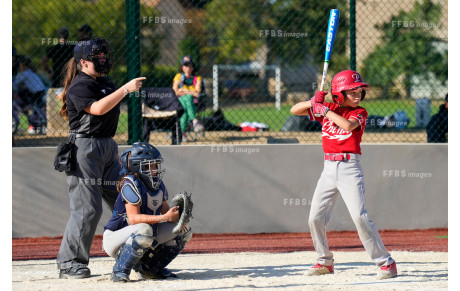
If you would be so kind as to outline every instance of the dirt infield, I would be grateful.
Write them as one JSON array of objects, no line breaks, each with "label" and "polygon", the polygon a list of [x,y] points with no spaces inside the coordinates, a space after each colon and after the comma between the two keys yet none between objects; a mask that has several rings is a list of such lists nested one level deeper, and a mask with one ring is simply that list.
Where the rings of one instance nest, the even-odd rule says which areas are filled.
[{"label": "dirt infield", "polygon": [[448,254],[444,252],[419,252],[395,251],[391,253],[397,262],[398,277],[385,280],[376,280],[377,267],[369,258],[366,252],[334,252],[335,266],[335,274],[311,277],[305,276],[305,270],[315,262],[316,252],[301,252],[275,253],[250,252],[211,254],[180,254],[168,267],[180,277],[178,279],[156,280],[141,280],[136,272],[132,272],[130,276],[131,282],[123,284],[111,283],[110,276],[114,263],[113,257],[94,258],[90,260],[91,278],[77,280],[59,279],[55,260],[13,261],[12,272],[12,289],[24,291],[47,290],[166,290],[297,290],[364,290],[446,290],[454,285],[448,278]]},{"label": "dirt infield", "polygon": [[[195,234],[182,253],[187,254],[220,253],[255,252],[276,253],[302,251],[314,251],[310,233],[266,233],[264,234]],[[427,229],[425,230],[381,230],[380,234],[388,251],[404,251],[421,252],[425,251],[448,252],[448,229]],[[36,238],[17,238],[12,240],[12,260],[52,259],[56,258],[62,237],[40,237]],[[356,232],[352,231],[344,231],[342,232],[328,232],[328,243],[332,251],[365,251]],[[97,235],[93,242],[90,254],[93,257],[103,257],[108,255],[102,249],[102,235]]]},{"label": "dirt infield", "polygon": [[14,290],[177,290],[225,290],[229,289],[246,290],[368,290],[448,290],[448,276],[447,229],[430,229],[426,230],[396,231],[380,231],[384,243],[397,262],[398,270],[398,277],[380,281],[375,279],[377,268],[364,250],[356,232],[328,232],[329,245],[334,253],[335,267],[335,274],[316,277],[305,276],[305,270],[315,262],[316,254],[313,250],[310,233],[224,234],[195,234],[182,253],[168,267],[178,275],[179,279],[157,280],[141,280],[136,272],[131,273],[131,283],[119,284],[111,282],[110,275],[115,260],[106,256],[101,247],[101,236],[96,236],[92,246],[90,263],[91,277],[86,279],[74,280],[59,279],[55,260],[62,237],[44,238],[27,238],[13,239],[12,286]]}]

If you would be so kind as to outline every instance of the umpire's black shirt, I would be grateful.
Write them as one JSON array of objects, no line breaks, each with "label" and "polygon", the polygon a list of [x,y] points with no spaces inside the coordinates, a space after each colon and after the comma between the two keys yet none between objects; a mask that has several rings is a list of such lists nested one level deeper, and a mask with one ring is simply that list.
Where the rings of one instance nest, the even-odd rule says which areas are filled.
[{"label": "umpire's black shirt", "polygon": [[101,77],[94,79],[83,72],[79,72],[69,87],[66,98],[68,112],[69,122],[71,133],[79,133],[88,134],[97,137],[113,137],[116,132],[120,111],[120,106],[119,104],[103,115],[98,116],[87,113],[84,109],[93,103],[114,92],[116,89],[115,85],[105,77]]}]

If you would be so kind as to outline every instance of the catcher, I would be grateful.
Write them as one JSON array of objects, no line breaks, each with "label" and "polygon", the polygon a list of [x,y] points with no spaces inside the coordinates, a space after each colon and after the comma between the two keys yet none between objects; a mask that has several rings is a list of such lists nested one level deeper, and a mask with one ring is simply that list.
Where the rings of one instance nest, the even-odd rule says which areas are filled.
[{"label": "catcher", "polygon": [[168,204],[168,192],[162,180],[165,170],[161,168],[163,160],[159,151],[152,145],[142,142],[135,142],[132,147],[124,151],[120,157],[123,168],[121,180],[119,184],[119,192],[112,215],[104,229],[103,238],[103,247],[106,253],[116,260],[111,277],[113,282],[128,282],[130,273],[133,268],[145,279],[162,279],[177,276],[165,268],[183,249],[192,236],[191,228],[186,226],[191,216],[193,205],[189,194],[183,193],[175,195],[171,202],[171,208]]}]

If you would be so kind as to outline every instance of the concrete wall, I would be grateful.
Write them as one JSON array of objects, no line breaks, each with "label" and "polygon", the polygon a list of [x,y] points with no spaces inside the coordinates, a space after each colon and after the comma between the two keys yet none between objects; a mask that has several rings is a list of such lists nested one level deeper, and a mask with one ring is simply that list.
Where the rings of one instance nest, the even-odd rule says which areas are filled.
[{"label": "concrete wall", "polygon": [[[163,155],[167,171],[164,180],[171,194],[183,191],[192,192],[195,205],[194,218],[190,224],[196,233],[222,233],[303,232],[308,231],[307,220],[312,196],[323,166],[321,145],[223,145],[219,146],[158,146]],[[364,145],[362,163],[365,175],[366,191],[366,206],[370,217],[380,229],[411,229],[441,227],[448,227],[447,202],[447,145],[404,144],[400,145]],[[13,192],[12,203],[13,237],[57,236],[62,235],[69,216],[69,201],[65,174],[54,171],[52,164],[56,148],[13,148]],[[338,198],[329,230],[355,230],[342,198]],[[103,226],[111,214],[106,207],[96,233],[101,234]],[[120,152],[127,147],[120,147]]]}]

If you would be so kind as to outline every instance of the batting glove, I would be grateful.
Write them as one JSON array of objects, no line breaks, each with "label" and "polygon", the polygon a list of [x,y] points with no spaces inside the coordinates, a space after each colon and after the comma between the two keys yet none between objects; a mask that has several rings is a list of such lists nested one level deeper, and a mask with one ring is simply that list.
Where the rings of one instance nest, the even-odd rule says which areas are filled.
[{"label": "batting glove", "polygon": [[310,99],[311,105],[313,106],[317,103],[324,103],[325,99],[325,96],[329,93],[326,91],[317,91],[314,97]]},{"label": "batting glove", "polygon": [[315,116],[325,116],[329,110],[329,108],[320,103],[315,103],[313,107],[313,112]]}]

